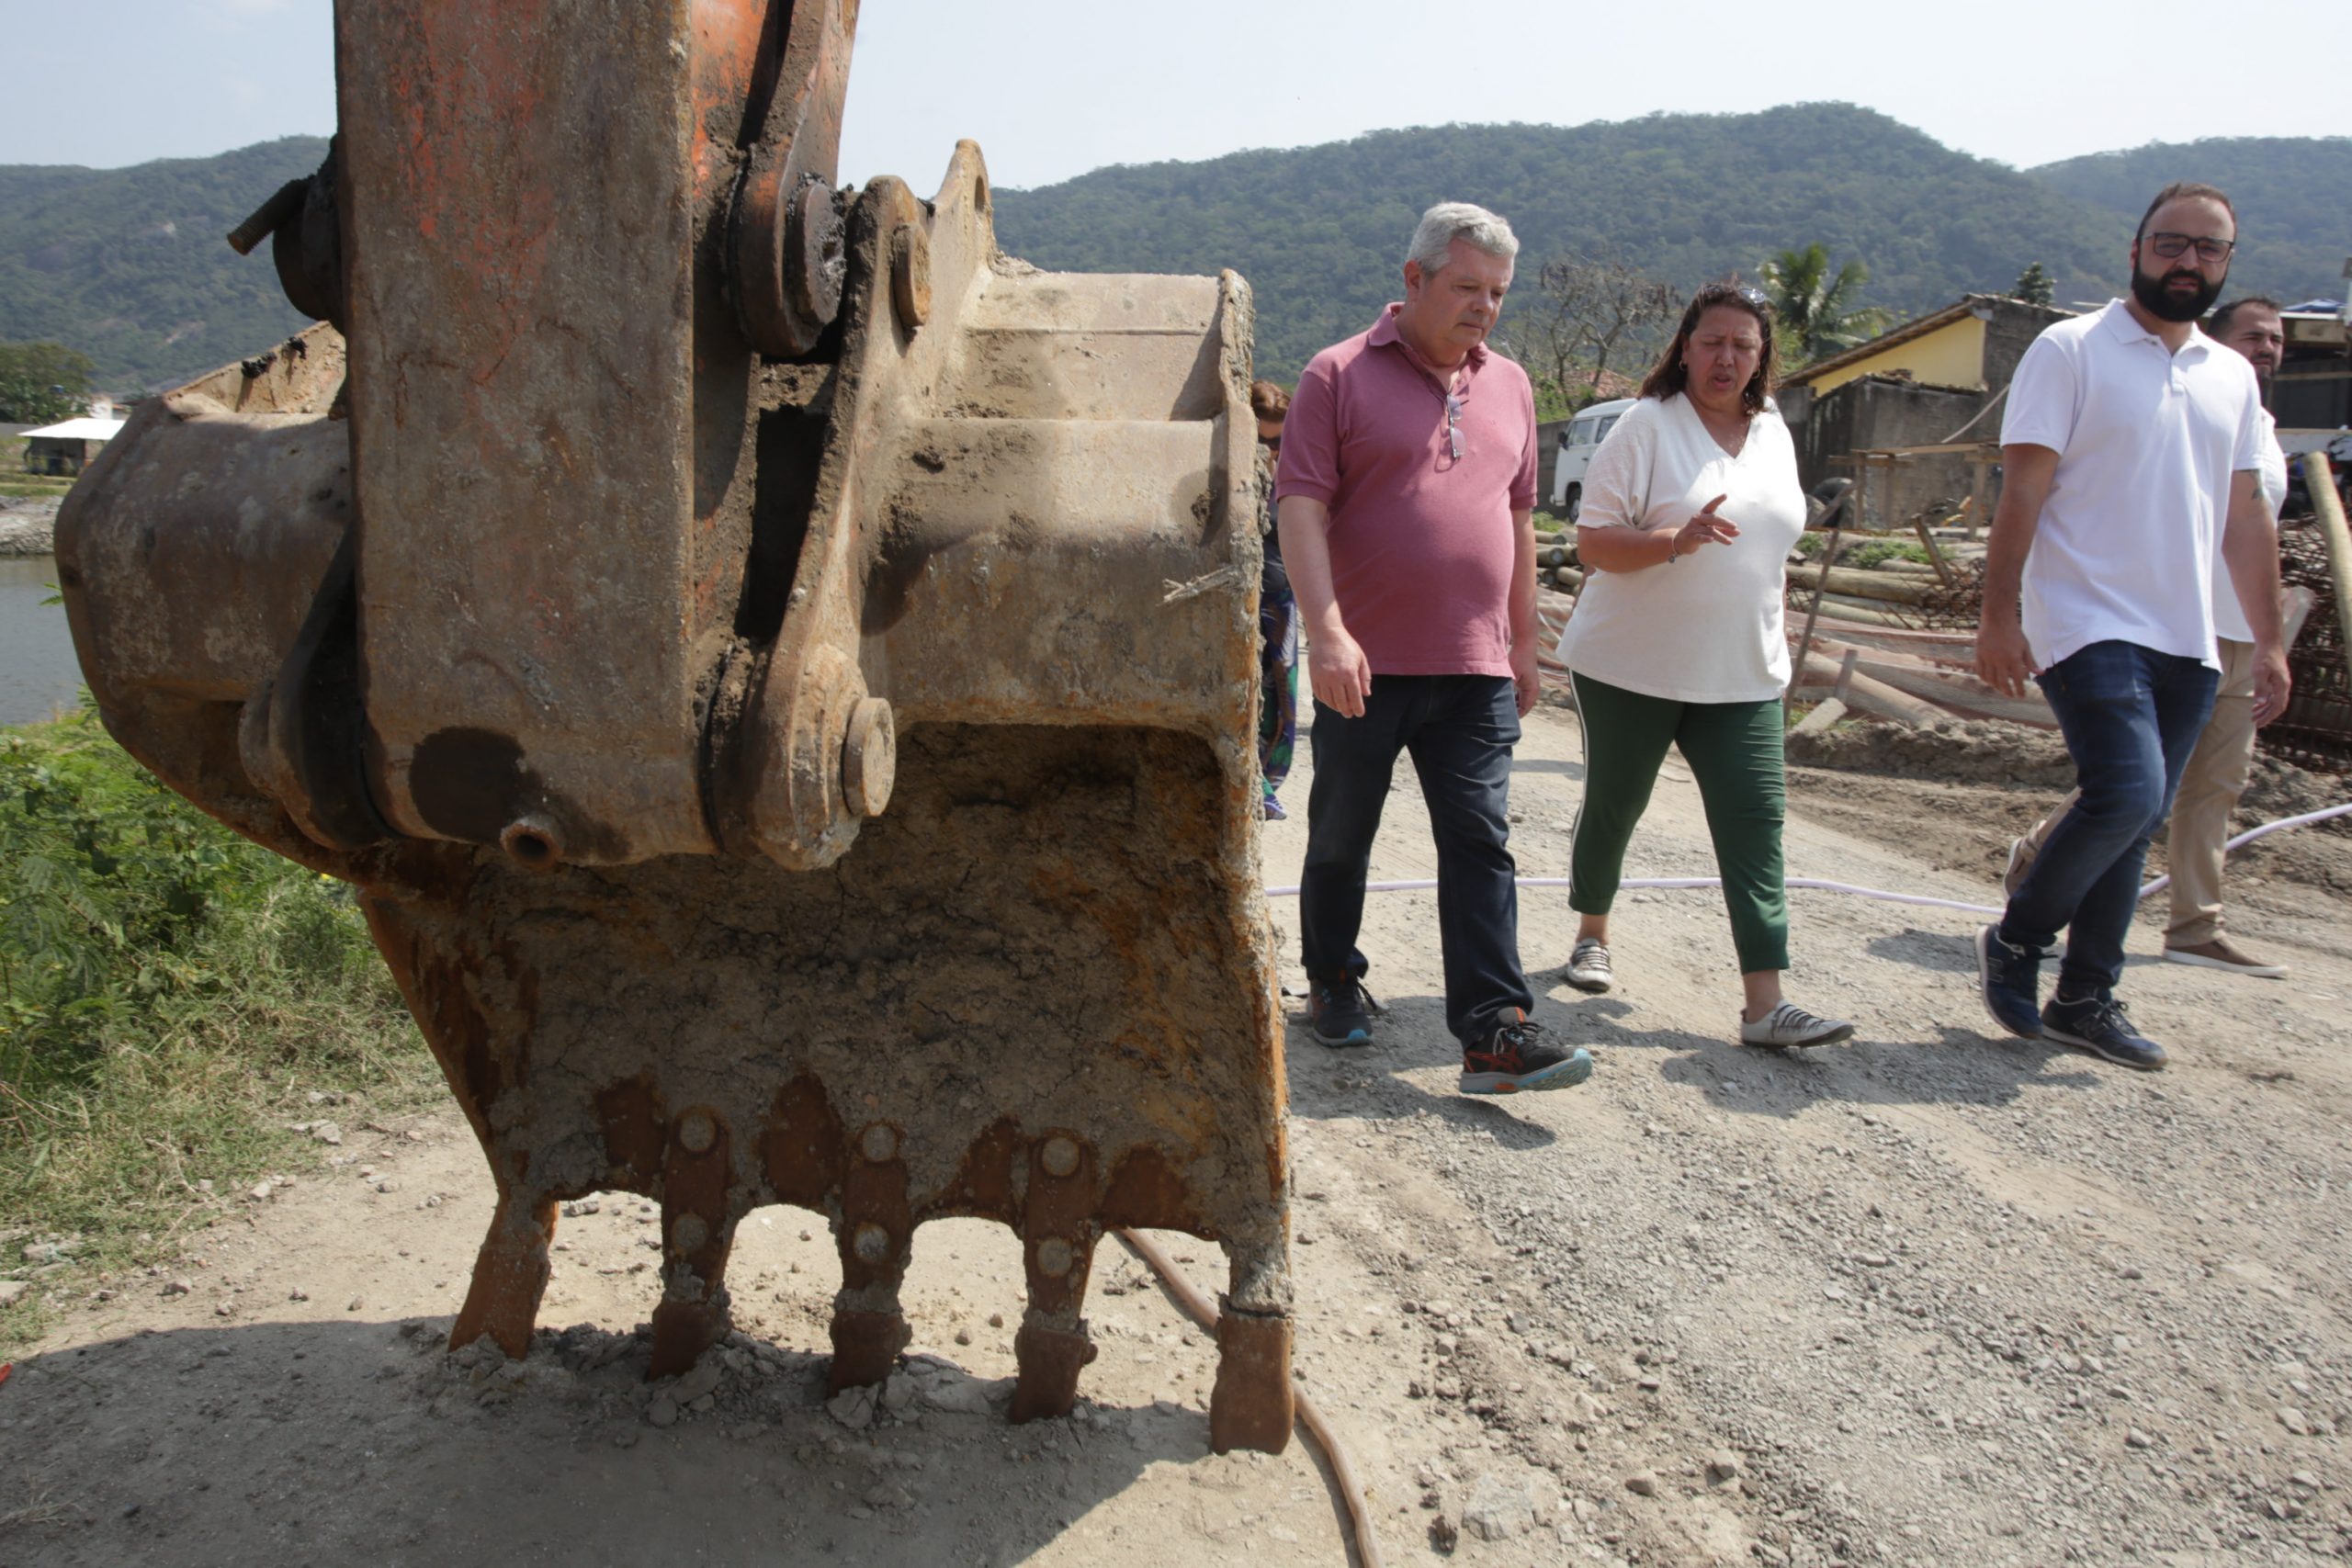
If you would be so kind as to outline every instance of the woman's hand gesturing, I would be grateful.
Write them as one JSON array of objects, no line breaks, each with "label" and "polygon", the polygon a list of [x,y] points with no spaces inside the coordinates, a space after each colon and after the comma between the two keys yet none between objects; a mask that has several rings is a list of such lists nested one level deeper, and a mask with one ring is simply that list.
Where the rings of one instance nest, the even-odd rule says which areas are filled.
[{"label": "woman's hand gesturing", "polygon": [[1740,534],[1739,526],[1730,520],[1716,515],[1716,510],[1728,497],[1719,493],[1674,534],[1673,556],[1689,555],[1708,542],[1727,544]]}]

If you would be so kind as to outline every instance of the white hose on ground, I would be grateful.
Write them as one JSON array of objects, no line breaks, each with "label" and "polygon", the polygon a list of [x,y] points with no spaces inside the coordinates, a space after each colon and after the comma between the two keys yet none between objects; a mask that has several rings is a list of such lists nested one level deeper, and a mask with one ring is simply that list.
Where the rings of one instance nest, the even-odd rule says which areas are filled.
[{"label": "white hose on ground", "polygon": [[[1879,889],[1820,879],[1793,877],[1785,880],[1788,888],[1821,890],[1853,895],[1894,903],[1996,916],[2003,914],[2003,908]],[[2352,802],[2257,826],[2225,841],[2224,852],[2232,851],[2275,832],[2352,814]],[[1623,889],[1700,889],[1720,887],[1720,877],[1624,878],[1618,886]],[[1366,892],[1391,892],[1435,889],[1433,878],[1366,883]],[[1571,879],[1560,877],[1518,877],[1515,884],[1522,887],[1568,887]],[[1268,898],[1298,896],[1298,885],[1270,886],[1263,891]],[[2140,890],[2139,897],[2143,899],[2169,886],[2169,875],[2153,880]]]},{"label": "white hose on ground", "polygon": [[[1367,1503],[1348,1452],[1305,1390],[1293,1384],[1297,1420],[1327,1459],[1351,1525],[1357,1558],[1363,1568],[1384,1568]],[[1122,1228],[1113,1234],[1161,1279],[1186,1314],[1205,1332],[1216,1335],[1217,1309],[1155,1244],[1136,1231]]]}]

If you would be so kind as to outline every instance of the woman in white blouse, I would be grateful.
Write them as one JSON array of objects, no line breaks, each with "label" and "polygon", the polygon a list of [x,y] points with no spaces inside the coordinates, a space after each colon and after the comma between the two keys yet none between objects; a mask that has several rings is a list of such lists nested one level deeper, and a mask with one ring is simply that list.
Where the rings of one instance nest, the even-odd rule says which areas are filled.
[{"label": "woman in white blouse", "polygon": [[1781,839],[1785,805],[1782,694],[1791,668],[1782,619],[1784,558],[1804,528],[1805,508],[1791,437],[1770,396],[1775,366],[1770,303],[1755,288],[1713,283],[1690,301],[1675,336],[1589,465],[1578,523],[1578,555],[1588,575],[1558,653],[1572,672],[1586,748],[1585,795],[1574,835],[1570,900],[1581,920],[1566,978],[1581,989],[1607,990],[1613,982],[1608,922],[1628,844],[1669,745],[1679,748],[1699,785],[1722,879],[1745,993],[1739,1040],[1764,1047],[1816,1046],[1850,1037],[1851,1024],[1815,1016],[1784,998],[1788,919]]}]

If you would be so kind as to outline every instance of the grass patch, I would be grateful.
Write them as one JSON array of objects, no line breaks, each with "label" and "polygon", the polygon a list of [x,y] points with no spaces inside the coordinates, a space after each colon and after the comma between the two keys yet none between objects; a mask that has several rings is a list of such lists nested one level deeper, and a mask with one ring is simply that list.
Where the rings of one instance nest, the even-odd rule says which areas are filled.
[{"label": "grass patch", "polygon": [[1861,545],[1841,555],[1841,564],[1866,570],[1890,559],[1929,565],[1929,558],[1924,547],[1916,542],[1887,540],[1879,540]]},{"label": "grass patch", "polygon": [[[424,1101],[440,1082],[365,928],[348,886],[311,873],[227,831],[164,787],[117,746],[87,710],[48,724],[0,730],[0,1277],[24,1278],[23,1247],[70,1237],[74,1259],[0,1316],[0,1345],[40,1333],[48,1291],[86,1292],[99,1275],[175,1254],[187,1234],[234,1211],[239,1196],[264,1174],[310,1168],[325,1151],[284,1125],[327,1116],[345,1122]],[[356,1095],[359,1103],[323,1111],[311,1094]]]},{"label": "grass patch", "polygon": [[[1931,564],[1926,549],[1917,542],[1886,539],[1854,541],[1850,537],[1842,545],[1836,564],[1846,569],[1867,570],[1893,558],[1921,564]],[[1797,555],[1808,561],[1816,561],[1827,547],[1828,534],[1816,531],[1804,534],[1795,547]]]},{"label": "grass patch", "polygon": [[25,471],[24,461],[28,441],[25,436],[0,437],[0,496],[21,498],[29,497],[62,496],[72,488],[75,476],[40,474]]}]

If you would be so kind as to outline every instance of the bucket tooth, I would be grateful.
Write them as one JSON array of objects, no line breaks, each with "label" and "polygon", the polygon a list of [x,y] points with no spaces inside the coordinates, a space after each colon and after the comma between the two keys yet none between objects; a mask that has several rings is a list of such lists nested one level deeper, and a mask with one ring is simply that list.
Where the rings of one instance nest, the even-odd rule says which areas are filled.
[{"label": "bucket tooth", "polygon": [[527,1355],[540,1302],[550,1275],[549,1251],[558,1210],[553,1198],[503,1190],[480,1250],[467,1297],[453,1326],[448,1346],[458,1349],[487,1335],[512,1359]]},{"label": "bucket tooth", "polygon": [[1036,1321],[1038,1314],[1034,1307],[1015,1337],[1015,1352],[1018,1372],[1008,1418],[1014,1424],[1067,1416],[1073,1406],[1080,1371],[1096,1358],[1097,1351],[1081,1320],[1075,1330],[1068,1331],[1047,1326]]},{"label": "bucket tooth", "polygon": [[891,1373],[898,1357],[910,1340],[911,1332],[902,1314],[897,1308],[895,1292],[887,1309],[853,1308],[837,1303],[829,1331],[834,1353],[828,1375],[827,1392],[830,1395],[849,1388],[879,1384]]},{"label": "bucket tooth", "polygon": [[1015,1344],[1018,1374],[1010,1418],[1016,1423],[1067,1416],[1074,1402],[1079,1373],[1097,1354],[1081,1314],[1094,1246],[1100,1235],[1098,1165],[1092,1147],[1074,1133],[1057,1130],[1035,1141],[1031,1149],[1023,1229],[1028,1308]]},{"label": "bucket tooth", "polygon": [[694,1107],[680,1113],[672,1123],[664,1156],[662,1204],[663,1296],[653,1315],[654,1338],[649,1378],[680,1375],[729,1330],[729,1299],[723,1281],[737,1214],[729,1176],[729,1133],[725,1120],[708,1108]]},{"label": "bucket tooth", "polygon": [[1211,1448],[1219,1454],[1244,1448],[1278,1455],[1286,1448],[1295,1416],[1291,1371],[1292,1322],[1288,1314],[1255,1314],[1236,1309],[1228,1300],[1221,1301],[1217,1332],[1219,1360],[1210,1407]]},{"label": "bucket tooth", "polygon": [[913,1225],[908,1197],[908,1172],[899,1129],[878,1120],[859,1129],[849,1140],[848,1168],[842,1179],[842,1214],[833,1230],[842,1268],[843,1288],[837,1296],[831,1331],[834,1356],[828,1378],[828,1393],[883,1382],[911,1336],[899,1306],[899,1292],[910,1250]]}]

